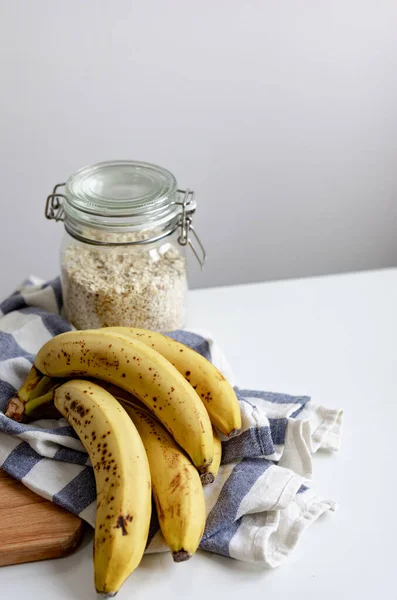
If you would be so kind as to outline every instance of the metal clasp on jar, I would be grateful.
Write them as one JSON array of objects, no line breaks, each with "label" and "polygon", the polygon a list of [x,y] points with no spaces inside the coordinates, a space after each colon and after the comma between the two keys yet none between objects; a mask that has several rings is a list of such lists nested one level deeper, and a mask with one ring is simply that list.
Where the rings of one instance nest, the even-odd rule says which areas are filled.
[{"label": "metal clasp on jar", "polygon": [[52,193],[48,196],[46,200],[45,213],[46,218],[50,220],[60,221],[64,221],[64,216],[63,201],[59,200],[62,198],[62,200],[66,200],[66,196],[63,194],[58,192],[58,189],[65,186],[67,183],[60,183],[55,186]]},{"label": "metal clasp on jar", "polygon": [[[121,245],[129,245],[150,243],[171,235],[179,226],[180,232],[178,239],[178,243],[183,246],[189,245],[201,267],[203,267],[207,257],[205,249],[201,241],[192,224],[192,216],[195,211],[196,207],[194,199],[194,191],[189,189],[183,190],[177,190],[177,193],[183,197],[182,200],[171,203],[181,207],[181,215],[174,228],[168,230],[161,235],[154,238],[136,242],[132,241]],[[64,214],[63,201],[67,200],[66,196],[57,190],[67,184],[61,183],[55,186],[52,193],[46,198],[45,213],[46,218],[50,220],[61,221],[65,221]],[[193,233],[194,241],[190,238],[190,233]],[[197,242],[198,250],[193,242]],[[114,245],[102,243],[99,245]]]},{"label": "metal clasp on jar", "polygon": [[[175,202],[175,204],[182,207],[180,222],[180,234],[178,238],[179,244],[183,246],[189,245],[200,265],[202,269],[206,259],[206,252],[202,243],[192,224],[192,216],[195,211],[196,206],[194,200],[194,192],[188,189],[186,190],[178,190],[179,194],[183,195],[183,200]],[[201,256],[198,253],[190,237],[190,232],[192,233],[198,245]]]}]

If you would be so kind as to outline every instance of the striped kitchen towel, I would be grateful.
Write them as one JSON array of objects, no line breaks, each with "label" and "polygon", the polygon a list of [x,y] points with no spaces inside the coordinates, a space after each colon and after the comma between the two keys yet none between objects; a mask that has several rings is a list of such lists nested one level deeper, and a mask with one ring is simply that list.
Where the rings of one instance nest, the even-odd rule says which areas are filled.
[{"label": "striped kitchen towel", "polygon": [[[190,346],[211,360],[234,385],[240,402],[243,421],[242,433],[237,437],[223,442],[223,462],[215,483],[205,487],[207,510],[207,524],[201,544],[202,549],[238,559],[275,567],[283,562],[295,546],[304,530],[324,512],[336,510],[335,502],[320,498],[309,486],[312,475],[312,455],[320,448],[334,452],[339,446],[342,412],[315,404],[307,397],[237,388],[231,369],[211,336],[202,332],[174,331],[169,335]],[[59,504],[94,525],[96,506],[94,475],[87,455],[81,443],[65,419],[42,419],[26,425],[16,423],[5,416],[3,412],[8,399],[21,385],[33,361],[36,351],[51,337],[72,328],[61,316],[62,297],[59,279],[45,283],[31,277],[13,294],[0,304],[0,466],[11,475],[42,496]],[[157,552],[166,549],[154,514],[151,524],[147,552]]]}]

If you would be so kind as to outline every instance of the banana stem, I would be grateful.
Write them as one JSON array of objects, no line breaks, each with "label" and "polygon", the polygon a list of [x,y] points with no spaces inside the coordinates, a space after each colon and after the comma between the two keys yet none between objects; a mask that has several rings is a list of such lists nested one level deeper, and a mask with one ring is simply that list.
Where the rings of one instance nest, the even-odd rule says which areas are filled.
[{"label": "banana stem", "polygon": [[34,412],[35,414],[38,408],[43,408],[47,405],[53,403],[54,397],[54,393],[57,388],[61,384],[56,384],[47,392],[41,396],[28,401],[25,405],[25,409],[24,412],[27,418],[31,417]]},{"label": "banana stem", "polygon": [[54,385],[54,381],[49,377],[45,376],[34,366],[32,366],[23,384],[15,396],[8,401],[6,408],[5,415],[18,422],[22,422],[25,418],[25,407],[28,402],[41,396],[48,392]]},{"label": "banana stem", "polygon": [[28,401],[32,400],[41,396],[48,392],[49,390],[53,388],[54,384],[54,379],[44,375],[45,376],[42,376],[40,381],[36,387],[29,396],[27,400]]},{"label": "banana stem", "polygon": [[43,378],[43,374],[39,372],[37,368],[33,365],[30,370],[23,384],[18,392],[18,396],[20,400],[24,403],[28,401]]}]

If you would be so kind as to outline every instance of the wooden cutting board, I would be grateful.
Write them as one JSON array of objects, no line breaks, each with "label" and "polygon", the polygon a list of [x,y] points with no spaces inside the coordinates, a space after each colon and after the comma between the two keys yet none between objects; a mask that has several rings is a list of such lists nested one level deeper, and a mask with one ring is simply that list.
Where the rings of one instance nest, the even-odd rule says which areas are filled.
[{"label": "wooden cutting board", "polygon": [[46,500],[34,493],[0,469],[0,566],[8,565],[64,556],[72,552],[78,545],[83,533],[83,521],[78,517],[58,506]]}]

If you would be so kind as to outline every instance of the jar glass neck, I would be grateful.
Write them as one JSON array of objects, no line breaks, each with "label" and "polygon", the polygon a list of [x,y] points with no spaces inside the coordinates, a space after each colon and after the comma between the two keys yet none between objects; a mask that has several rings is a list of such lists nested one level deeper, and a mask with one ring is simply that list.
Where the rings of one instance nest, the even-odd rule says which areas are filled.
[{"label": "jar glass neck", "polygon": [[89,244],[99,246],[119,246],[142,245],[151,244],[166,238],[176,232],[180,227],[180,219],[178,215],[171,221],[159,224],[156,223],[143,225],[141,227],[124,225],[125,226],[117,225],[112,226],[95,223],[88,224],[77,219],[65,212],[64,224],[66,230],[71,236],[80,241]]}]

